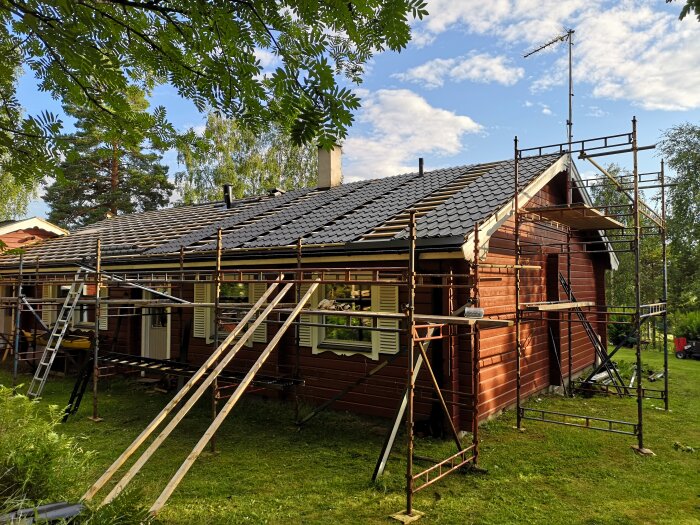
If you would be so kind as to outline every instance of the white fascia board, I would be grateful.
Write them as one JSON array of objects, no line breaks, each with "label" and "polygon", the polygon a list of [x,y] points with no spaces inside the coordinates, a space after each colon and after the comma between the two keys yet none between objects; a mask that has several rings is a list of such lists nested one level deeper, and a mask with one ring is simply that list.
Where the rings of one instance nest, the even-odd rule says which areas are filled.
[{"label": "white fascia board", "polygon": [[11,233],[15,231],[34,228],[41,229],[48,232],[56,234],[58,236],[69,235],[68,231],[41,218],[37,217],[33,217],[27,219],[19,220],[7,225],[0,227],[0,235]]},{"label": "white fascia board", "polygon": [[[494,214],[481,224],[479,228],[479,257],[482,261],[488,252],[490,238],[514,213],[515,199],[513,198]],[[564,155],[526,186],[526,187],[519,195],[519,204],[521,207],[532,198],[555,176],[562,171],[566,169],[568,156]],[[465,259],[471,263],[474,259],[474,230],[466,238],[465,242],[462,246],[462,251]]]}]

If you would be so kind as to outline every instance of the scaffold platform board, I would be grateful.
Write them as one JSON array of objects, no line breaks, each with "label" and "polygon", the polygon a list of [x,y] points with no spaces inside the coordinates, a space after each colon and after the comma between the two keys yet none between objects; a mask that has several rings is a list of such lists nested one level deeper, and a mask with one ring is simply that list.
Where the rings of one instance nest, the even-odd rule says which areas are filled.
[{"label": "scaffold platform board", "polygon": [[623,229],[624,225],[612,217],[605,215],[602,211],[582,203],[574,203],[569,205],[529,208],[524,211],[536,214],[543,219],[554,221],[579,230],[590,230]]},{"label": "scaffold platform board", "polygon": [[595,306],[595,302],[591,301],[547,301],[543,302],[538,302],[522,304],[521,306],[521,310],[532,311],[555,311]]},{"label": "scaffold platform board", "polygon": [[[188,377],[193,375],[199,369],[196,365],[169,360],[150,358],[142,356],[110,352],[100,356],[100,363],[128,367],[154,373]],[[296,379],[289,377],[274,377],[258,376],[251,382],[252,386],[273,389],[283,389],[296,384],[302,384],[303,380]],[[246,373],[224,372],[219,375],[220,379],[227,382],[239,383]]]}]

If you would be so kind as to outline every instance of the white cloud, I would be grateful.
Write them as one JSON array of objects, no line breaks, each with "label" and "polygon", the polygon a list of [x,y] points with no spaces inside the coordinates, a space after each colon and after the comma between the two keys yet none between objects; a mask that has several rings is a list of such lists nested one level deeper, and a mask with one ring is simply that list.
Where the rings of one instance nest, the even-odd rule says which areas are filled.
[{"label": "white cloud", "polygon": [[359,123],[368,124],[370,132],[361,135],[352,133],[343,145],[345,181],[381,177],[416,170],[418,156],[448,156],[458,154],[463,148],[462,139],[465,134],[481,132],[483,128],[469,117],[431,106],[424,98],[409,90],[385,90],[364,93],[362,108],[357,118]]},{"label": "white cloud", "polygon": [[586,116],[590,117],[599,118],[608,115],[608,112],[604,111],[604,110],[597,106],[589,106],[587,111]]},{"label": "white cloud", "polygon": [[[477,0],[429,0],[428,9],[431,14],[424,21],[415,25],[414,32],[419,44],[428,43],[447,29],[462,29],[474,34],[492,36],[523,51],[540,44],[563,32],[565,27],[574,27],[574,87],[589,86],[594,97],[616,100],[623,99],[650,110],[683,110],[700,108],[700,26],[692,15],[681,22],[677,19],[680,2],[667,7],[658,0],[495,0],[488,2]],[[537,92],[565,83],[567,63],[563,47],[555,45],[545,51],[560,55],[551,68],[533,82],[532,89]]]},{"label": "white cloud", "polygon": [[422,84],[426,88],[442,87],[446,78],[457,82],[466,80],[481,83],[490,83],[494,82],[509,86],[514,84],[524,76],[524,68],[510,66],[508,58],[504,56],[492,56],[488,54],[472,54],[463,57],[445,59],[437,58],[410,69],[404,73],[393,75],[401,80]]},{"label": "white cloud", "polygon": [[257,48],[253,51],[257,59],[258,59],[263,70],[269,70],[274,68],[281,64],[281,61],[279,57],[273,53],[265,49]]},{"label": "white cloud", "polygon": [[538,104],[540,105],[542,114],[549,116],[553,114],[551,108],[546,104],[542,103]]}]

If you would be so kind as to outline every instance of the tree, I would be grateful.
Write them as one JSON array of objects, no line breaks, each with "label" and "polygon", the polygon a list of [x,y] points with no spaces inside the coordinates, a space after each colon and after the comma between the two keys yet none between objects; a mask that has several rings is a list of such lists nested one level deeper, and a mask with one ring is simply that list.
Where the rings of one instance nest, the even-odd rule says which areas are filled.
[{"label": "tree", "polygon": [[[183,97],[192,100],[200,111],[216,111],[254,130],[274,121],[287,130],[298,144],[316,139],[327,148],[344,136],[360,101],[347,87],[339,86],[339,75],[358,84],[363,74],[363,66],[377,51],[403,49],[410,39],[410,18],[423,18],[427,13],[424,0],[357,0],[350,2],[330,0],[242,0],[227,2],[209,2],[202,0],[0,0],[0,105],[0,160],[8,151],[13,174],[23,181],[44,177],[41,167],[47,167],[59,157],[61,143],[57,138],[60,122],[50,114],[22,117],[13,80],[19,67],[29,68],[39,82],[39,87],[70,106],[97,108],[126,129],[130,116],[127,88],[134,83],[147,90],[160,83],[171,83]],[[265,70],[260,56],[272,57],[270,70]]]},{"label": "tree", "polygon": [[700,125],[685,123],[673,127],[665,131],[659,144],[660,152],[670,168],[675,171],[675,175],[669,177],[670,187],[668,191],[668,234],[670,245],[669,290],[676,307],[698,306],[700,302]]},{"label": "tree", "polygon": [[229,183],[232,187],[232,192],[236,198],[259,194],[274,188],[289,190],[312,185],[316,182],[317,162],[317,151],[313,145],[298,146],[293,144],[288,135],[278,126],[273,126],[262,132],[253,132],[242,127],[237,121],[210,114],[201,138],[194,147],[181,147],[178,159],[185,166],[185,170],[177,173],[175,177],[182,203],[189,204],[205,202],[221,198],[222,186]]},{"label": "tree", "polygon": [[[641,213],[640,224],[643,229],[639,247],[640,267],[640,292],[642,304],[656,303],[660,300],[662,288],[661,247],[660,237],[649,232],[657,225]],[[615,306],[631,306],[635,304],[635,265],[634,254],[629,251],[629,244],[613,237],[611,241],[620,265],[616,271],[607,273],[606,282],[607,304]],[[612,183],[606,179],[601,179],[601,184],[591,186],[591,194],[595,208],[604,210],[628,228],[633,228],[634,221],[629,197]],[[631,173],[617,164],[611,164],[606,167],[606,171],[619,180],[627,182],[631,180]]]},{"label": "tree", "polygon": [[12,175],[4,171],[0,171],[0,187],[3,191],[0,191],[0,220],[6,220],[17,219],[25,215],[30,200],[36,196],[36,192],[18,183]]},{"label": "tree", "polygon": [[[682,7],[680,15],[679,14],[679,19],[682,20],[692,11],[697,15],[698,21],[700,21],[700,0],[686,0],[686,4]],[[670,3],[675,0],[666,0],[667,3]]]},{"label": "tree", "polygon": [[[118,125],[123,121],[116,121],[105,117],[104,113],[94,107],[80,108],[67,108],[67,112],[77,118],[77,132],[65,138],[68,145],[65,161],[61,165],[62,172],[53,184],[48,188],[44,199],[51,209],[48,219],[66,228],[71,228],[95,222],[104,218],[108,212],[114,215],[156,209],[167,204],[174,187],[167,178],[168,167],[160,164],[161,157],[158,151],[162,146],[155,131],[157,118],[147,112],[148,103],[142,90],[131,86],[128,90],[129,108],[129,122],[124,126]],[[143,151],[147,145],[152,151]]]}]

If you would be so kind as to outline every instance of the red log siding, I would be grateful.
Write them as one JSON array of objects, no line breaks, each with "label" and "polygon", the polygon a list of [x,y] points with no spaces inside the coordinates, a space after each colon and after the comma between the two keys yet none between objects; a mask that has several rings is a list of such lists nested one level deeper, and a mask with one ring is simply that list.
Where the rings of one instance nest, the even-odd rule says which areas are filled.
[{"label": "red log siding", "polygon": [[10,249],[27,246],[41,241],[45,239],[56,237],[56,234],[37,228],[28,228],[7,233],[1,236],[0,240],[5,243],[6,247]]},{"label": "red log siding", "polygon": [[[559,383],[559,368],[553,360],[548,320],[559,320],[559,333],[553,335],[558,340],[564,378],[569,376],[568,363],[569,354],[567,312],[524,315],[534,320],[521,323],[522,358],[521,363],[521,381],[523,398],[543,390],[553,384]],[[479,407],[480,420],[516,404],[516,370],[515,327],[481,331],[481,391]],[[566,235],[536,223],[522,222],[521,227],[522,265],[539,265],[541,269],[521,269],[521,303],[535,302],[567,298],[556,278],[556,289],[547,294],[547,254],[559,253],[558,271],[567,276],[565,246],[542,246],[543,244],[566,243]],[[576,243],[586,238],[576,232],[571,238],[571,282],[572,292],[578,301],[592,301],[603,305],[605,295],[604,282],[605,268],[602,258],[595,254],[585,253],[585,246]],[[482,277],[497,277],[502,280],[495,282],[483,282],[480,286],[481,305],[489,316],[513,317],[515,306],[515,277],[513,269],[482,268]],[[593,347],[576,315],[572,314],[571,332],[572,342],[572,376],[593,364],[595,357]],[[486,264],[514,264],[514,221],[510,220],[491,238]],[[542,189],[526,206],[544,206],[563,202],[561,176]],[[603,315],[587,314],[595,330],[604,337]],[[469,414],[465,412],[462,417],[469,418]]]}]

